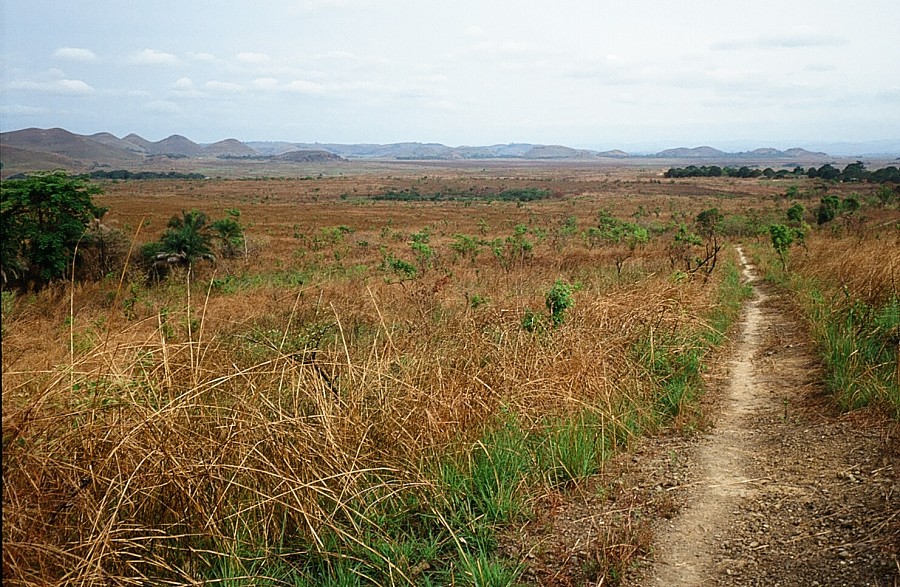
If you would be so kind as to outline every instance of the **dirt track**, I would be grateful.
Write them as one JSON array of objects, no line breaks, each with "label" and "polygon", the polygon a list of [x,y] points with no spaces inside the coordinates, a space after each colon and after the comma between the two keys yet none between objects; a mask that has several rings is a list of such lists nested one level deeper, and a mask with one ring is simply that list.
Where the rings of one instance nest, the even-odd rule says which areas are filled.
[{"label": "dirt track", "polygon": [[[900,446],[895,425],[882,421],[872,422],[872,414],[839,415],[830,408],[818,382],[819,370],[807,337],[778,302],[762,293],[742,253],[746,279],[755,284],[755,298],[749,303],[718,398],[713,432],[694,445],[666,446],[668,453],[688,461],[663,491],[677,493],[676,502],[685,505],[677,515],[658,524],[648,561],[626,579],[626,586],[752,585],[893,586],[900,584]],[[652,469],[664,461],[653,444],[643,449],[648,458],[638,459],[637,477],[654,476]]]}]

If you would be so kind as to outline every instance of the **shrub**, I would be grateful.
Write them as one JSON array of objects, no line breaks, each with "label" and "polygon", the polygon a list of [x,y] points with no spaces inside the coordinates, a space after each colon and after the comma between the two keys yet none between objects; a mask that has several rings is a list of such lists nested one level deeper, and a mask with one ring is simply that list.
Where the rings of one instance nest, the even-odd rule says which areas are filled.
[{"label": "shrub", "polygon": [[92,219],[102,217],[105,210],[93,204],[92,196],[101,193],[98,187],[89,185],[83,180],[69,177],[65,172],[41,173],[24,179],[5,179],[0,187],[0,230],[2,237],[0,248],[0,274],[4,282],[22,277],[42,283],[65,276],[72,264],[72,259],[85,233],[87,225]]}]

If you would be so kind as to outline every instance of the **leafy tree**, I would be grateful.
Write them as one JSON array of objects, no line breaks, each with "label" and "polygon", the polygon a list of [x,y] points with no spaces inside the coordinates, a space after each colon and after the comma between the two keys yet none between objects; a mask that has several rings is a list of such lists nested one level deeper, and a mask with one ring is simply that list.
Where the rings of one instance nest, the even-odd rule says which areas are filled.
[{"label": "leafy tree", "polygon": [[820,226],[831,221],[838,215],[841,206],[839,198],[837,196],[829,195],[822,198],[816,213],[817,222]]},{"label": "leafy tree", "polygon": [[554,284],[546,294],[545,299],[545,304],[550,314],[551,322],[555,328],[563,323],[565,311],[574,306],[575,303],[573,298],[574,286],[562,280],[557,279]]},{"label": "leafy tree", "polygon": [[477,257],[481,250],[482,245],[485,244],[483,240],[473,236],[460,234],[454,234],[453,241],[450,245],[451,249],[461,257],[468,259],[474,265]]},{"label": "leafy tree", "polygon": [[236,256],[238,251],[245,244],[244,229],[240,222],[240,210],[236,209],[227,209],[225,218],[214,221],[210,224],[210,228],[215,236],[219,243],[222,256],[226,258],[232,258]]},{"label": "leafy tree", "polygon": [[102,192],[98,187],[89,185],[82,179],[69,177],[65,172],[40,173],[24,179],[4,180],[0,186],[0,229],[3,233],[0,248],[0,273],[4,282],[11,278],[27,278],[43,283],[66,275],[76,250],[85,233],[86,227],[92,219],[101,217],[106,210],[95,205],[91,197]]},{"label": "leafy tree", "polygon": [[769,229],[772,245],[778,255],[782,265],[782,269],[786,271],[787,256],[788,250],[795,240],[795,232],[791,228],[781,224],[771,224]]},{"label": "leafy tree", "polygon": [[794,203],[787,211],[786,215],[789,222],[793,225],[798,225],[802,224],[805,211],[805,209],[802,204]]},{"label": "leafy tree", "polygon": [[614,246],[615,262],[617,270],[619,276],[625,261],[633,255],[638,246],[648,243],[650,235],[647,229],[639,225],[621,220],[615,217],[607,210],[601,210],[597,215],[598,225],[595,230],[588,230],[589,238],[605,242]]},{"label": "leafy tree", "polygon": [[505,239],[496,239],[491,242],[492,251],[504,269],[508,272],[514,264],[518,264],[522,267],[530,259],[533,253],[534,244],[526,236],[529,228],[523,224],[519,224],[514,227],[514,233]]},{"label": "leafy tree", "polygon": [[144,257],[157,272],[166,272],[170,266],[184,266],[192,273],[194,264],[198,260],[205,260],[214,261],[215,257],[212,250],[214,236],[209,224],[207,214],[197,210],[192,210],[172,217],[167,224],[167,228],[158,242],[146,245],[142,250]]},{"label": "leafy tree", "polygon": [[859,210],[861,206],[858,195],[854,193],[849,195],[841,201],[841,212],[845,214],[852,214]]},{"label": "leafy tree", "polygon": [[840,178],[842,182],[858,182],[869,178],[870,174],[866,169],[864,163],[860,161],[856,161],[855,163],[848,164],[841,173]]},{"label": "leafy tree", "polygon": [[876,192],[876,196],[879,201],[880,206],[883,208],[888,206],[894,201],[895,197],[894,190],[890,186],[886,185],[881,185]]},{"label": "leafy tree", "polygon": [[423,273],[431,266],[434,252],[429,243],[431,233],[431,229],[427,226],[418,232],[411,235],[412,242],[410,244],[419,267]]},{"label": "leafy tree", "polygon": [[838,181],[841,177],[841,172],[836,168],[829,164],[825,164],[817,170],[817,177],[827,180],[832,181]]},{"label": "leafy tree", "polygon": [[701,212],[695,217],[695,222],[697,229],[701,236],[707,239],[714,239],[720,232],[720,226],[724,219],[723,215],[719,212],[717,208],[712,208]]}]

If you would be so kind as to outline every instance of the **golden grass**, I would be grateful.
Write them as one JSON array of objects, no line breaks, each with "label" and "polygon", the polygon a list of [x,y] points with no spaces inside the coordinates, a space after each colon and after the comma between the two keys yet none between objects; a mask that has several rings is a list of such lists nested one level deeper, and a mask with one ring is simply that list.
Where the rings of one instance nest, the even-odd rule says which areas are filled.
[{"label": "golden grass", "polygon": [[[449,246],[456,233],[504,239],[519,222],[551,232],[570,214],[585,228],[601,208],[614,209],[620,217],[659,207],[660,222],[688,218],[716,202],[737,211],[746,207],[730,198],[684,197],[694,183],[678,183],[676,198],[651,180],[625,185],[597,178],[541,179],[560,195],[549,201],[526,205],[354,203],[339,197],[420,183],[428,189],[472,183],[485,189],[535,184],[527,178],[465,177],[449,174],[435,180],[360,177],[288,182],[129,182],[110,186],[102,204],[112,205],[111,217],[133,233],[144,218],[143,237],[152,240],[171,214],[195,206],[214,214],[227,207],[241,207],[251,241],[248,258],[201,269],[192,284],[181,274],[154,288],[135,281],[61,285],[16,300],[13,314],[3,322],[3,576],[21,585],[191,583],[202,579],[212,556],[246,557],[248,549],[263,556],[326,552],[331,535],[366,549],[359,526],[386,495],[430,488],[429,467],[443,456],[477,440],[503,413],[514,413],[527,428],[548,418],[591,411],[627,439],[634,416],[653,422],[655,383],[632,351],[651,332],[660,340],[682,329],[702,329],[718,283],[673,279],[661,238],[635,253],[617,278],[610,251],[578,240],[537,240],[532,258],[505,270],[487,249],[473,263],[456,257]],[[559,277],[581,286],[562,327],[535,334],[520,327],[525,309],[544,310],[544,293]],[[409,234],[432,227],[433,266],[405,282],[380,267],[387,251],[411,261]],[[313,244],[317,231],[342,224],[355,230],[336,242]],[[737,189],[735,182],[700,189]],[[475,308],[474,295],[488,302]],[[395,567],[400,578],[411,570]]]}]

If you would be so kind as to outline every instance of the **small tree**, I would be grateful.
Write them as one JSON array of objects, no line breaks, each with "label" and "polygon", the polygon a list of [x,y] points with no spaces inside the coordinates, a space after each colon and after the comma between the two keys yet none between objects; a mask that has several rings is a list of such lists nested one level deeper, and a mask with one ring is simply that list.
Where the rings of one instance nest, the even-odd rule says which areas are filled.
[{"label": "small tree", "polygon": [[786,213],[788,221],[793,225],[799,225],[803,223],[803,219],[805,211],[805,209],[802,205],[798,203],[794,203],[787,211]]},{"label": "small tree", "polygon": [[620,275],[625,261],[633,255],[637,247],[647,243],[650,237],[648,230],[642,226],[621,220],[615,217],[607,210],[602,210],[597,214],[598,226],[593,230],[589,230],[589,236],[591,240],[603,241],[614,246],[614,258],[617,270],[617,275]]},{"label": "small tree", "polygon": [[4,283],[9,279],[26,278],[42,283],[65,276],[72,264],[72,258],[85,233],[87,225],[95,218],[101,217],[106,210],[93,204],[92,196],[102,192],[97,186],[91,186],[81,179],[70,177],[63,171],[43,173],[24,179],[4,180],[0,186],[0,230],[3,234],[0,249],[0,274]]},{"label": "small tree", "polygon": [[841,205],[840,200],[837,196],[827,195],[822,198],[816,212],[817,224],[822,225],[832,221],[839,213]]},{"label": "small tree", "polygon": [[524,266],[531,258],[533,253],[534,243],[527,238],[528,227],[523,224],[519,224],[514,227],[514,233],[505,239],[496,239],[490,243],[492,251],[504,269],[509,272],[514,265]]},{"label": "small tree", "polygon": [[221,255],[226,258],[231,258],[235,257],[240,249],[245,244],[244,233],[244,228],[240,222],[241,211],[237,209],[226,209],[226,217],[215,221],[210,224],[210,228],[218,241]]},{"label": "small tree", "polygon": [[545,304],[549,312],[551,322],[555,328],[563,323],[565,311],[574,306],[574,301],[573,297],[574,287],[570,284],[562,280],[557,279],[554,284],[546,294],[545,299]]},{"label": "small tree", "polygon": [[429,244],[430,241],[431,229],[426,226],[418,232],[411,235],[411,239],[410,246],[412,250],[418,266],[422,273],[431,267],[434,255],[434,251]]},{"label": "small tree", "polygon": [[782,270],[786,270],[787,256],[789,248],[795,242],[795,233],[793,229],[781,224],[771,224],[769,229],[772,245],[779,257],[782,266]]},{"label": "small tree", "polygon": [[158,242],[146,245],[143,249],[144,257],[152,266],[155,270],[165,272],[172,266],[182,266],[187,267],[189,272],[193,271],[194,263],[198,260],[205,260],[214,261],[215,257],[212,251],[213,234],[210,228],[206,214],[197,210],[192,210],[172,217],[167,224],[167,228]]},{"label": "small tree", "polygon": [[888,184],[883,184],[879,186],[876,192],[876,196],[879,202],[880,207],[884,208],[890,205],[894,201],[895,197],[894,191]]}]

